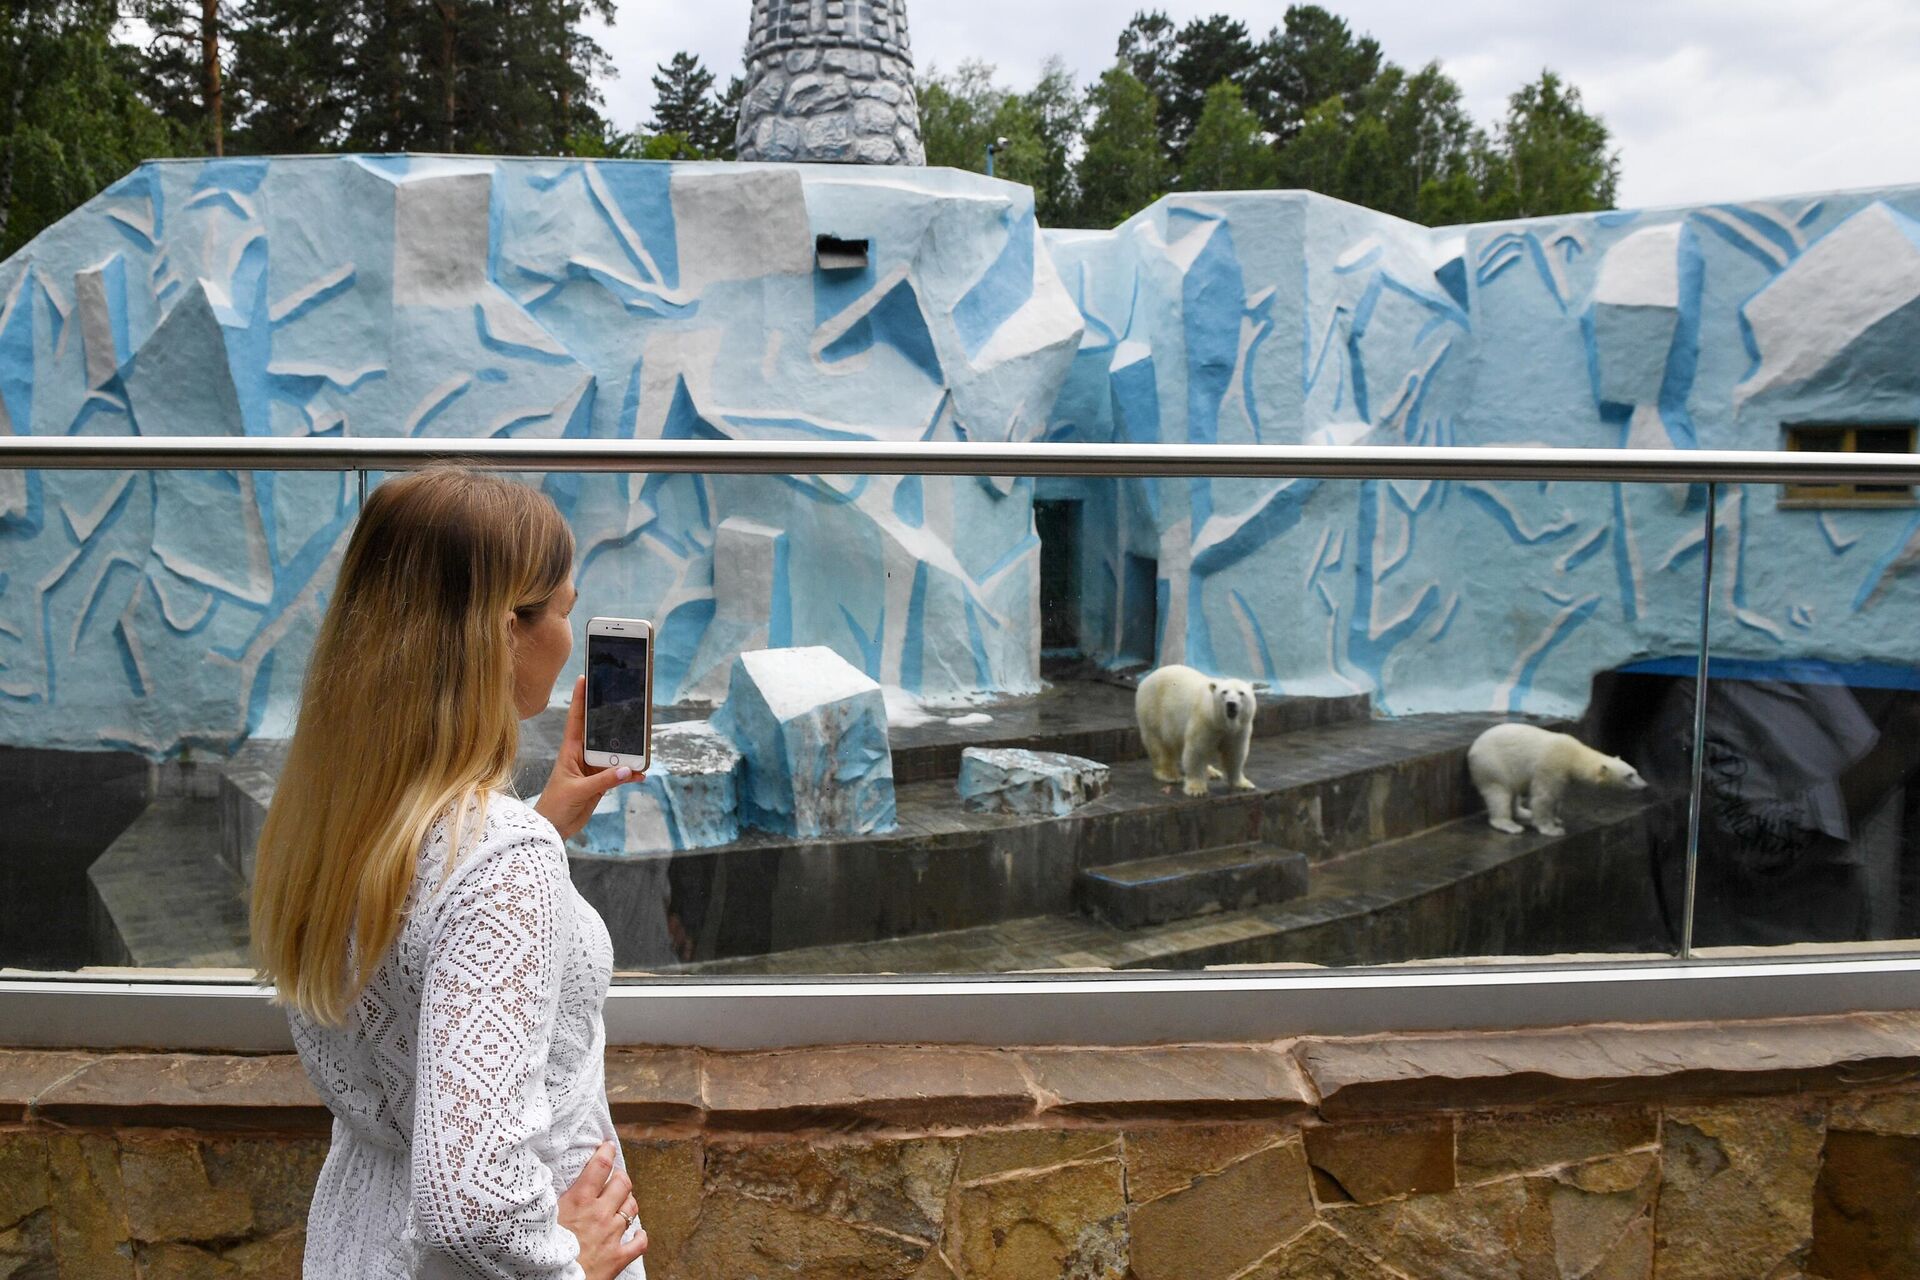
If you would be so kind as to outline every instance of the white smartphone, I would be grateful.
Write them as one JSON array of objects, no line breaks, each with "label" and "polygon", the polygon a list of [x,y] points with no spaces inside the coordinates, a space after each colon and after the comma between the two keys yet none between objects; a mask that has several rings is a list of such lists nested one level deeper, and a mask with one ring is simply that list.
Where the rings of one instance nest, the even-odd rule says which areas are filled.
[{"label": "white smartphone", "polygon": [[596,617],[588,622],[587,639],[584,763],[591,768],[626,765],[642,772],[650,765],[651,713],[653,674],[653,640],[651,624],[644,620]]}]

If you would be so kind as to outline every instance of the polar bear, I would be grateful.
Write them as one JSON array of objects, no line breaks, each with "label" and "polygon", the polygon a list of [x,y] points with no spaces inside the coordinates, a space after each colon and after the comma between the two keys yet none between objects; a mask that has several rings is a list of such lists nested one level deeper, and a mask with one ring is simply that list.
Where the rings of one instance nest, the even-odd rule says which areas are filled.
[{"label": "polar bear", "polygon": [[1256,789],[1244,772],[1257,704],[1251,685],[1244,680],[1211,678],[1188,666],[1168,665],[1155,670],[1140,682],[1135,699],[1136,716],[1155,779],[1165,783],[1184,781],[1185,795],[1206,796],[1209,777],[1225,776],[1236,790]]},{"label": "polar bear", "polygon": [[1558,801],[1570,780],[1630,790],[1645,789],[1648,784],[1629,763],[1588,747],[1572,736],[1521,723],[1506,723],[1485,730],[1470,747],[1467,758],[1471,779],[1485,801],[1490,826],[1505,833],[1522,833],[1521,822],[1531,822],[1539,833],[1549,836],[1562,836],[1565,830],[1558,820]]}]

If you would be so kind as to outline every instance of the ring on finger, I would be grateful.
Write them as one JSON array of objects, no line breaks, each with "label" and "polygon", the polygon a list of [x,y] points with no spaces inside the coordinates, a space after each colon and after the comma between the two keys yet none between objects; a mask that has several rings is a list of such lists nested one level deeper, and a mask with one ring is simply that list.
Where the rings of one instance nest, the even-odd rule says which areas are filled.
[{"label": "ring on finger", "polygon": [[637,1214],[628,1214],[623,1209],[616,1212],[627,1224],[629,1228],[637,1222]]}]

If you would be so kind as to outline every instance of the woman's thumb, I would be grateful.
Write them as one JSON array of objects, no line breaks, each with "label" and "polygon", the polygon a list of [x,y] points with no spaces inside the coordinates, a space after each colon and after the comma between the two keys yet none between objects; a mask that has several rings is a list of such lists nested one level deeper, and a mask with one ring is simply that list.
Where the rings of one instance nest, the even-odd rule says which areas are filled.
[{"label": "woman's thumb", "polygon": [[604,771],[597,775],[601,783],[600,789],[602,793],[624,783],[632,781],[644,781],[645,773],[636,773],[630,766],[622,765]]}]

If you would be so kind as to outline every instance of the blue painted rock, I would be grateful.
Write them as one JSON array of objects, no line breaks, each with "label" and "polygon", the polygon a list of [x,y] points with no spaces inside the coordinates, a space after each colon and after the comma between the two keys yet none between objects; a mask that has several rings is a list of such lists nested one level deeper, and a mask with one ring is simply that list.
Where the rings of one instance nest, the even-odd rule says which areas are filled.
[{"label": "blue painted rock", "polygon": [[741,654],[734,662],[727,699],[713,725],[732,739],[744,756],[740,811],[744,824],[805,839],[890,831],[897,823],[885,704],[880,686],[828,647],[816,647],[758,650]]},{"label": "blue painted rock", "polygon": [[965,806],[974,811],[1042,816],[1062,816],[1106,793],[1111,773],[1107,765],[1069,754],[1016,749],[967,748],[963,752],[957,788]]}]

